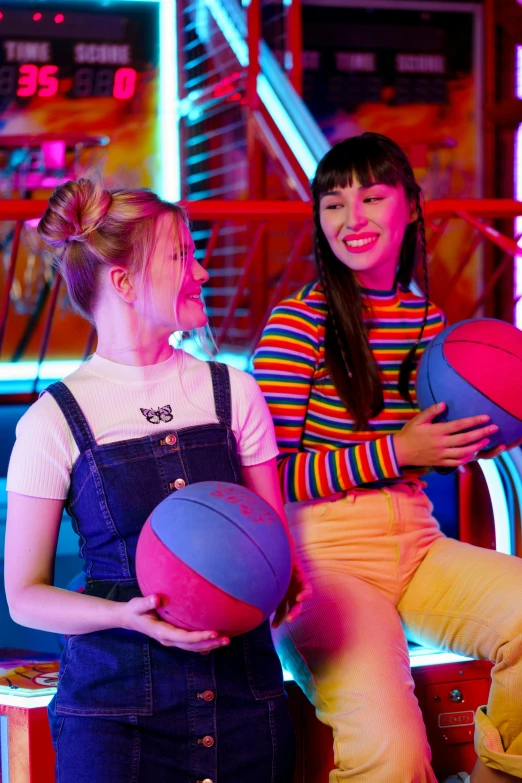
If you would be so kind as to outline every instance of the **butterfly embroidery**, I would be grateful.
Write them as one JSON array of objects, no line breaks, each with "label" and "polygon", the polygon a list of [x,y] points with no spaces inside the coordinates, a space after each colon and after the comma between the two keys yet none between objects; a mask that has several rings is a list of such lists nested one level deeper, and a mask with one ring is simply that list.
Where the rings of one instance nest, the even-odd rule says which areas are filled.
[{"label": "butterfly embroidery", "polygon": [[172,409],[170,405],[167,405],[156,410],[150,409],[140,408],[141,412],[145,417],[147,421],[153,424],[158,424],[162,422],[166,423],[172,421],[173,417],[172,413]]}]

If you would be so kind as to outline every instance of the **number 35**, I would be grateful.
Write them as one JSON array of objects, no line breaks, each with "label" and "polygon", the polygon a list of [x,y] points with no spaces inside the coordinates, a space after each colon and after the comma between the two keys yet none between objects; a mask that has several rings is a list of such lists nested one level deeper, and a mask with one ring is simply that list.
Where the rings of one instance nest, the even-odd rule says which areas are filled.
[{"label": "number 35", "polygon": [[17,94],[20,97],[29,97],[36,94],[40,97],[51,97],[57,94],[59,83],[55,75],[59,71],[56,65],[46,65],[39,68],[35,65],[31,64],[25,64],[20,66],[19,71]]}]

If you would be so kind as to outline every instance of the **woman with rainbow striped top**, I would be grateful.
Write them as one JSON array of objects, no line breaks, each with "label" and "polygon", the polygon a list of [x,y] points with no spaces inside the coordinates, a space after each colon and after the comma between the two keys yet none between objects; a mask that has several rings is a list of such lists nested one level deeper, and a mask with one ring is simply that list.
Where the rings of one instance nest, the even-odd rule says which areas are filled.
[{"label": "woman with rainbow striped top", "polygon": [[444,316],[432,302],[409,289],[417,255],[421,255],[427,290],[426,249],[420,190],[406,156],[394,142],[378,134],[366,133],[337,144],[322,158],[312,184],[316,256],[319,279],[276,307],[265,328],[253,364],[274,419],[280,452],[279,469],[290,527],[315,592],[296,621],[279,629],[276,640],[283,662],[315,706],[319,718],[333,729],[336,768],[330,773],[330,782],[385,783],[434,783],[430,752],[410,673],[407,640],[495,662],[489,702],[476,713],[476,748],[479,757],[473,771],[451,778],[476,783],[522,779],[522,563],[518,559],[446,538],[439,529],[420,477],[427,467],[452,469],[477,457],[497,428],[483,415],[451,423],[435,422],[444,402],[419,414],[414,397],[415,368],[427,344],[444,326]]}]

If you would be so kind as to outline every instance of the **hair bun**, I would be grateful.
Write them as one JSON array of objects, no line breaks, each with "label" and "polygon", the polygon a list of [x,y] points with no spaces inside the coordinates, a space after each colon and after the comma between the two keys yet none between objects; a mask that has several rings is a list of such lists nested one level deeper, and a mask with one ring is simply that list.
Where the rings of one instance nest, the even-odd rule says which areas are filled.
[{"label": "hair bun", "polygon": [[112,203],[112,197],[110,192],[103,188],[99,180],[80,179],[76,181],[68,181],[56,189],[49,200],[49,206],[41,220],[38,226],[38,233],[51,247],[60,248],[68,244],[72,241],[83,242],[87,241],[90,234],[98,229],[102,223]]}]

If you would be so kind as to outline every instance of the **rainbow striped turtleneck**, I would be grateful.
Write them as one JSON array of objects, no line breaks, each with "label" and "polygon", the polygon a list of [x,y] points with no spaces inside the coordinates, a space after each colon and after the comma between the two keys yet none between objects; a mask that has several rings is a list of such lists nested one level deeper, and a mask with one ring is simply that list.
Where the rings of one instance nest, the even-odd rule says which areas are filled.
[{"label": "rainbow striped turtleneck", "polygon": [[[368,431],[354,431],[354,422],[339,398],[324,363],[324,334],[327,308],[323,291],[318,282],[306,285],[294,296],[284,301],[274,309],[265,328],[254,359],[254,374],[265,396],[273,418],[280,452],[279,469],[285,502],[314,499],[373,482],[392,482],[403,475],[396,461],[392,436],[419,410],[400,397],[398,382],[400,365],[418,336],[424,313],[424,300],[413,293],[396,289],[384,292],[363,289],[365,322],[368,329],[370,346],[379,368],[384,392],[384,408],[378,416],[370,420]],[[423,339],[417,354],[419,358],[429,341],[444,328],[444,317],[438,308],[430,303]],[[411,374],[410,387],[414,399],[415,372]]]}]

